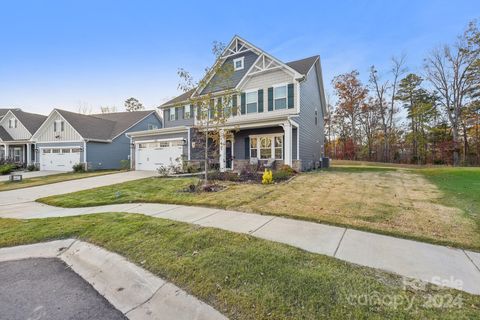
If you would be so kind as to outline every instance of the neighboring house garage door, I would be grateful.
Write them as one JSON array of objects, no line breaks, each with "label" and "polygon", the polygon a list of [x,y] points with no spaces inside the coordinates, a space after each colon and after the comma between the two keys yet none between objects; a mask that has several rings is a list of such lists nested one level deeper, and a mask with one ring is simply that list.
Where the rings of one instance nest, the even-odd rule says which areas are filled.
[{"label": "neighboring house garage door", "polygon": [[172,165],[181,166],[182,162],[181,158],[183,153],[183,140],[166,140],[166,141],[139,143],[136,144],[136,157],[135,166],[136,170],[149,171],[154,171],[161,167],[168,167]]},{"label": "neighboring house garage door", "polygon": [[72,166],[81,162],[81,152],[80,148],[74,148],[64,147],[62,148],[40,148],[40,169],[43,170],[68,171],[73,171]]}]

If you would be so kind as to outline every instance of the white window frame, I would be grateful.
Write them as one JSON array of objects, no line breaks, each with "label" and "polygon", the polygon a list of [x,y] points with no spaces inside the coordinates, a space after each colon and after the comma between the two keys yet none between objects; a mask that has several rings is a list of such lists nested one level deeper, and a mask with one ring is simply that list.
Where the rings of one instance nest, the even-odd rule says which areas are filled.
[{"label": "white window frame", "polygon": [[[273,110],[284,110],[288,109],[288,85],[285,83],[281,83],[283,84],[278,84],[273,86]],[[285,88],[285,95],[284,100],[285,98],[285,108],[283,108],[277,109],[276,104],[276,100],[279,99],[284,99],[282,98],[276,98],[276,89],[283,87]]]},{"label": "white window frame", "polygon": [[17,128],[17,123],[18,123],[16,118],[13,117],[9,119],[9,128]]},{"label": "white window frame", "polygon": [[[233,60],[234,70],[234,71],[243,70],[244,68],[244,57],[242,56],[243,57],[236,58]],[[241,62],[241,66],[239,67],[236,66],[237,62]]]},{"label": "white window frame", "polygon": [[54,123],[53,128],[55,133],[59,133],[64,131],[64,121],[62,120],[54,120]]},{"label": "white window frame", "polygon": [[[258,89],[253,90],[245,91],[245,114],[254,113],[258,113]],[[255,112],[248,112],[248,95],[254,93],[255,95],[255,100],[256,108]],[[251,103],[253,103],[252,101]]]},{"label": "white window frame", "polygon": [[[276,160],[283,160],[284,149],[285,147],[284,138],[284,134],[280,133],[277,133],[273,134],[251,135],[249,137],[249,142],[250,146],[249,150],[250,154],[250,158],[257,158],[260,160],[275,159]],[[262,159],[260,156],[260,139],[266,137],[270,138],[272,143],[270,147],[271,151],[271,157],[269,158],[264,158]],[[276,143],[275,138],[276,138],[279,137],[282,139],[282,148],[281,157],[279,158],[275,158],[275,153]],[[252,153],[251,142],[252,138],[253,138],[257,139],[257,143],[256,148],[257,155],[256,157],[252,157]]]},{"label": "white window frame", "polygon": [[152,123],[148,123],[147,126],[147,130],[154,130],[158,129],[158,125]]},{"label": "white window frame", "polygon": [[184,115],[184,119],[190,119],[191,117],[191,110],[190,105],[184,105],[183,107],[184,111],[183,109]]},{"label": "white window frame", "polygon": [[170,107],[169,112],[169,121],[173,121],[177,120],[176,117],[176,107]]}]

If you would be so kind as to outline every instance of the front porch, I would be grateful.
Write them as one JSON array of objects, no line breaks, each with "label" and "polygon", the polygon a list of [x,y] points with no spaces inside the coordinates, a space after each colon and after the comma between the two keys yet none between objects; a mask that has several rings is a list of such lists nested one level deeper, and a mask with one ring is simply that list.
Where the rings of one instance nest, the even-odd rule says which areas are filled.
[{"label": "front porch", "polygon": [[34,155],[35,155],[34,148],[34,144],[27,142],[21,143],[18,141],[13,141],[11,142],[2,142],[0,145],[0,161],[6,161],[15,163],[22,166],[26,166],[31,164],[35,162]]},{"label": "front porch", "polygon": [[[301,172],[302,166],[299,158],[298,141],[298,125],[292,121],[281,121],[281,122],[239,126],[231,128],[220,130],[220,140],[218,144],[211,152],[209,160],[210,165],[217,168],[222,172],[231,170],[234,171],[241,171],[247,168],[251,170],[255,167],[262,172],[264,167],[270,167],[274,169],[278,168],[285,164],[290,166],[296,170]],[[201,165],[204,156],[195,149],[195,142],[190,141],[190,146],[188,162],[193,165]]]}]

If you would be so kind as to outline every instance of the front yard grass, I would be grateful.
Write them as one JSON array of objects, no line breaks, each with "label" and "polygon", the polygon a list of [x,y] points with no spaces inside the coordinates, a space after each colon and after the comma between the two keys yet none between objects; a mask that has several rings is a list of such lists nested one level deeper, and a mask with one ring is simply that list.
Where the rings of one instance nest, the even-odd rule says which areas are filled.
[{"label": "front yard grass", "polygon": [[241,184],[229,183],[226,190],[215,193],[190,193],[180,191],[192,183],[197,183],[196,179],[151,178],[105,187],[41,199],[40,201],[52,205],[66,207],[76,207],[135,202],[154,202],[215,207],[282,216],[337,225],[451,246],[480,250],[480,206],[479,202],[480,192],[479,180],[480,169],[435,168],[414,169],[378,167],[340,166],[326,170],[301,174],[288,183],[264,186],[255,184]]},{"label": "front yard grass", "polygon": [[115,173],[119,171],[116,170],[103,170],[99,171],[92,171],[80,173],[73,172],[63,173],[45,176],[30,178],[25,179],[20,182],[0,181],[0,191],[5,191],[18,189],[38,186],[67,181],[97,176]]},{"label": "front yard grass", "polygon": [[[210,228],[200,228],[193,225],[140,215],[119,213],[105,213],[84,216],[26,220],[0,219],[0,247],[11,246],[74,237],[103,247],[118,253],[155,274],[173,283],[209,304],[232,319],[447,319],[472,319],[478,317],[480,306],[480,297],[449,289],[442,289],[428,285],[426,291],[404,290],[402,279],[398,276],[373,269],[361,267],[326,256],[308,253],[292,247],[248,236]],[[439,299],[444,302],[455,301],[451,306],[432,307],[431,302]]]}]

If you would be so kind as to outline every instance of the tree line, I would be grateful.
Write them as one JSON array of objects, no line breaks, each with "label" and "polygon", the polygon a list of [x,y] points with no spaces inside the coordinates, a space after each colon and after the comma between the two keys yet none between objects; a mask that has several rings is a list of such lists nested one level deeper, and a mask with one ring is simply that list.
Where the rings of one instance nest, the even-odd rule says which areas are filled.
[{"label": "tree line", "polygon": [[[330,106],[330,115],[326,120],[326,153],[330,158],[419,164],[480,165],[480,34],[478,22],[473,20],[455,42],[432,50],[424,60],[423,70],[419,73],[409,73],[403,56],[392,59],[390,70],[379,71],[375,66],[370,67],[368,83],[362,83],[356,70],[337,76],[331,81],[338,101],[334,107]],[[382,78],[381,74],[389,75]]]}]

